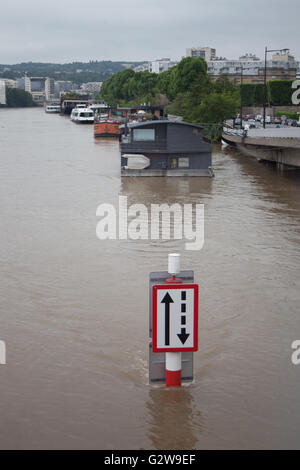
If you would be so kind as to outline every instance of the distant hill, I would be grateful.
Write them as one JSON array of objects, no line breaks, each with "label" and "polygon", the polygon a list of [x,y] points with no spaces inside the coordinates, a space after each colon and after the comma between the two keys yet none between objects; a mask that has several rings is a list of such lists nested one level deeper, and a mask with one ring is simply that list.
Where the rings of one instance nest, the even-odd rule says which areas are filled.
[{"label": "distant hill", "polygon": [[133,68],[143,63],[144,62],[124,62],[102,61],[90,61],[88,62],[75,62],[62,64],[31,62],[16,64],[12,65],[0,64],[0,78],[6,78],[15,79],[23,77],[26,74],[31,77],[36,76],[45,76],[59,80],[68,80],[79,84],[92,81],[104,81],[115,73],[128,68]]}]

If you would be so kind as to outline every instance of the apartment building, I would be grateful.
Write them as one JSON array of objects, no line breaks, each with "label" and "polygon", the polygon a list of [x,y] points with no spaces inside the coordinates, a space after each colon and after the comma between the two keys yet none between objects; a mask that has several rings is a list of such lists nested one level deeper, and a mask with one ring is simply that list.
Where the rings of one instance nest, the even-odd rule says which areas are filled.
[{"label": "apartment building", "polygon": [[0,105],[5,105],[6,103],[6,87],[4,79],[0,79]]},{"label": "apartment building", "polygon": [[54,95],[54,79],[45,77],[29,77],[25,76],[25,91],[29,92],[32,96],[35,103],[39,105],[43,105],[45,101],[48,101],[52,99]]},{"label": "apartment building", "polygon": [[[264,83],[265,62],[252,54],[246,54],[245,56],[241,56],[239,60],[218,60],[208,61],[208,73],[215,79],[216,79],[223,74],[227,75],[234,83],[239,84],[241,81],[241,73],[243,76],[243,83]],[[279,80],[296,79],[299,64],[287,49],[285,52],[273,55],[271,60],[267,60],[267,71],[266,69],[267,80]]]},{"label": "apartment building", "polygon": [[192,57],[199,58],[199,57],[203,58],[206,62],[211,61],[216,59],[216,49],[209,47],[193,47],[191,48],[187,48],[186,51],[186,57]]},{"label": "apartment building", "polygon": [[178,61],[173,61],[169,58],[160,58],[162,59],[153,60],[134,68],[135,73],[136,72],[141,72],[148,71],[152,73],[156,73],[158,74],[168,70],[178,64]]}]

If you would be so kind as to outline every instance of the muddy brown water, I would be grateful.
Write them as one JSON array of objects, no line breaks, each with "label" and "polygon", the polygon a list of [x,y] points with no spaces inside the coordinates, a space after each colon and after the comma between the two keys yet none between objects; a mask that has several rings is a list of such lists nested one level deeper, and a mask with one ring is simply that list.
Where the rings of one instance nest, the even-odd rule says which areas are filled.
[{"label": "muddy brown water", "polygon": [[[118,140],[94,140],[92,127],[76,125],[65,117],[45,114],[42,109],[0,109],[0,250],[1,284],[0,339],[7,343],[7,365],[0,365],[0,449],[197,449],[300,448],[300,367],[291,364],[292,342],[300,338],[300,190],[300,173],[292,171],[280,173],[270,166],[244,157],[229,148],[216,148],[213,157],[215,179],[183,178],[120,179]],[[165,270],[169,252],[181,252],[182,267],[193,270],[200,287],[199,352],[195,354],[195,382],[181,389],[169,390],[148,386],[148,276],[150,271]],[[205,243],[202,251],[185,251],[184,241],[164,240],[99,240],[96,236],[96,207],[103,202],[118,205],[118,195],[126,195],[130,204],[141,203],[148,207],[153,203],[203,203],[205,207]]]}]

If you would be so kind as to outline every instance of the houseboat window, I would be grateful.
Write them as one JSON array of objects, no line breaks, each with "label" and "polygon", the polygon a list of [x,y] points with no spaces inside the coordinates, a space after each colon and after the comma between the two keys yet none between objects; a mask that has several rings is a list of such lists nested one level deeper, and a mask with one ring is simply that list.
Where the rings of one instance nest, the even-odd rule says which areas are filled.
[{"label": "houseboat window", "polygon": [[178,168],[189,168],[189,158],[187,157],[182,157],[178,158]]},{"label": "houseboat window", "polygon": [[123,117],[123,112],[121,111],[112,111],[110,112],[111,116],[114,116]]},{"label": "houseboat window", "polygon": [[155,141],[155,129],[134,129],[133,132],[133,140],[136,141]]},{"label": "houseboat window", "polygon": [[187,157],[175,157],[171,159],[171,169],[182,168],[189,168],[189,158]]}]

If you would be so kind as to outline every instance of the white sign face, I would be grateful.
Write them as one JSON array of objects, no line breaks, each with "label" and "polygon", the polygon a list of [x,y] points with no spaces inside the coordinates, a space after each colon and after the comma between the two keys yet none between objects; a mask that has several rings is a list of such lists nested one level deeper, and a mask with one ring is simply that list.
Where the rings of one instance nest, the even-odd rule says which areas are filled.
[{"label": "white sign face", "polygon": [[194,351],[198,351],[198,285],[193,285],[181,284],[179,285],[161,285],[153,286],[153,352],[165,352]]}]

